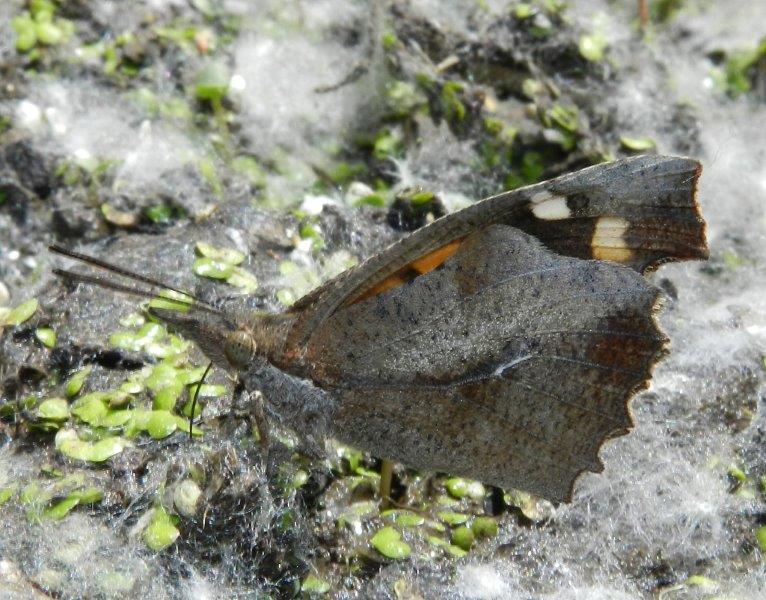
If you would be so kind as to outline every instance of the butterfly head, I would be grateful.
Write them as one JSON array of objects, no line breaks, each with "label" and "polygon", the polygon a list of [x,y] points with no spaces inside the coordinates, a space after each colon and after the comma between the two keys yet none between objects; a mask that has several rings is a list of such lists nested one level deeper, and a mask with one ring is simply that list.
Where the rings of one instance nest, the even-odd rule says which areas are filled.
[{"label": "butterfly head", "polygon": [[223,352],[227,360],[234,369],[243,370],[247,368],[253,361],[257,354],[258,346],[253,334],[250,330],[244,328],[240,328],[226,333],[223,348]]}]

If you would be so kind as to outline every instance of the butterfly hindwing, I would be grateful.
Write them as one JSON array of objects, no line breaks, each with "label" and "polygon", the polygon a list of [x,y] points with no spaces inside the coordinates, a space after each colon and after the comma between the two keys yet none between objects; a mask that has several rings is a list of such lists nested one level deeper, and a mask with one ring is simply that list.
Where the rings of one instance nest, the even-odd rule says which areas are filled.
[{"label": "butterfly hindwing", "polygon": [[312,365],[311,379],[341,399],[335,434],[341,440],[423,470],[446,470],[505,487],[521,487],[555,500],[568,499],[574,479],[582,470],[601,470],[597,452],[604,439],[624,432],[632,426],[626,400],[647,381],[652,367],[663,351],[664,339],[653,320],[658,291],[635,272],[615,264],[562,257],[543,247],[536,239],[514,228],[496,224],[470,236],[441,267],[398,288],[338,310],[316,330],[307,347],[307,364]]}]

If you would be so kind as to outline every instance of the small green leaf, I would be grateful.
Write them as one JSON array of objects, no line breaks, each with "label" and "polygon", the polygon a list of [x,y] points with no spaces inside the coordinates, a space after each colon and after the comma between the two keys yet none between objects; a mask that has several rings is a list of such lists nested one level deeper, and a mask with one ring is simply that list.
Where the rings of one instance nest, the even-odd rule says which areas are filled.
[{"label": "small green leaf", "polygon": [[187,312],[191,309],[192,299],[185,295],[171,290],[164,290],[160,292],[159,296],[152,299],[148,304],[148,308],[155,308],[167,310],[172,310],[180,312]]},{"label": "small green leaf", "polygon": [[41,419],[55,421],[66,421],[69,417],[69,406],[66,400],[62,398],[52,398],[46,400],[41,403],[37,410],[37,416]]},{"label": "small green leaf", "polygon": [[37,42],[36,26],[29,14],[25,12],[11,20],[11,24],[16,34],[15,46],[17,51],[24,53],[28,52],[36,46]]},{"label": "small green leaf", "polygon": [[153,410],[149,417],[146,428],[149,434],[155,439],[161,439],[170,435],[179,427],[175,416],[166,410]]},{"label": "small green leaf", "polygon": [[521,20],[526,19],[530,17],[534,14],[534,10],[532,6],[528,3],[517,3],[513,8],[513,14],[516,19]]},{"label": "small green leaf", "polygon": [[600,33],[594,33],[592,34],[580,36],[578,47],[580,54],[587,60],[593,62],[598,62],[604,59],[604,51],[607,46],[607,41],[604,35]]},{"label": "small green leaf", "polygon": [[205,242],[197,242],[195,246],[195,251],[202,257],[209,258],[213,260],[232,265],[238,265],[245,260],[246,256],[245,254],[237,250],[229,248],[217,248]]},{"label": "small green leaf", "polygon": [[122,383],[119,389],[127,394],[138,394],[144,390],[145,386],[143,382],[137,379],[133,379],[131,378]]},{"label": "small green leaf", "polygon": [[225,97],[228,91],[230,79],[229,69],[221,62],[210,62],[202,68],[197,77],[195,84],[195,95],[199,100],[214,101],[219,101]]},{"label": "small green leaf", "polygon": [[76,506],[80,503],[80,499],[74,495],[70,495],[65,498],[44,511],[42,516],[54,520],[61,520]]},{"label": "small green leaf", "polygon": [[526,78],[522,83],[522,92],[528,99],[533,100],[540,94],[544,91],[545,87],[541,82],[535,79],[531,78]]},{"label": "small green leaf", "polygon": [[622,136],[619,141],[626,149],[638,152],[650,150],[656,148],[656,143],[652,138],[646,137],[636,137]]},{"label": "small green leaf", "polygon": [[204,257],[195,260],[193,264],[193,270],[196,275],[214,279],[225,280],[232,276],[234,270],[234,266],[228,263]]},{"label": "small green leaf", "polygon": [[306,594],[325,594],[330,591],[331,587],[329,583],[323,580],[318,578],[314,575],[310,574],[303,580],[301,587],[301,591]]},{"label": "small green leaf", "polygon": [[144,213],[148,219],[155,223],[160,224],[168,223],[173,220],[176,212],[173,207],[165,203],[155,205],[144,208]]},{"label": "small green leaf", "polygon": [[757,529],[755,534],[756,540],[762,553],[766,553],[766,526],[762,526]]},{"label": "small green leaf", "polygon": [[377,193],[373,193],[365,196],[363,196],[354,201],[354,206],[362,206],[364,205],[376,207],[382,207],[386,205],[386,201],[385,197],[381,194]]},{"label": "small green leaf", "polygon": [[464,523],[468,521],[469,517],[467,514],[460,513],[448,511],[438,512],[438,517],[443,521],[449,525],[459,525]]},{"label": "small green leaf", "polygon": [[35,26],[36,35],[39,42],[46,45],[56,45],[62,42],[65,34],[59,23],[47,22],[37,22]]},{"label": "small green leaf", "polygon": [[471,525],[471,529],[477,538],[487,538],[496,536],[498,531],[497,521],[491,517],[483,516],[475,518]]},{"label": "small green leaf", "polygon": [[746,482],[748,478],[745,472],[740,468],[732,464],[728,471],[729,476],[733,478],[742,483]]},{"label": "small green leaf", "polygon": [[714,587],[718,585],[716,581],[708,577],[701,575],[692,575],[687,578],[684,583],[688,586],[701,587]]},{"label": "small green leaf", "polygon": [[173,384],[178,380],[179,373],[177,369],[171,365],[164,362],[156,365],[151,372],[145,381],[146,386],[150,389],[154,391]]},{"label": "small green leaf", "polygon": [[378,530],[371,539],[372,546],[385,557],[393,559],[400,559],[409,556],[411,552],[410,546],[401,540],[401,535],[397,530],[390,526],[386,526]]},{"label": "small green leaf", "polygon": [[569,106],[555,105],[548,111],[547,115],[553,123],[563,130],[574,134],[578,129],[579,125],[579,112],[576,106]]},{"label": "small green leaf", "polygon": [[86,455],[86,460],[93,462],[102,462],[122,452],[127,442],[124,439],[117,437],[106,437],[92,444]]},{"label": "small green leaf", "polygon": [[453,498],[461,499],[465,497],[469,497],[473,499],[479,499],[483,498],[485,491],[484,487],[480,482],[459,478],[451,478],[444,482],[447,490]]},{"label": "small green leaf", "polygon": [[70,495],[78,497],[80,504],[93,504],[99,502],[103,499],[103,492],[99,488],[93,487],[88,487],[74,492]]},{"label": "small green leaf", "polygon": [[[188,433],[189,429],[189,419],[185,418],[180,415],[173,415],[176,420],[178,430],[183,431]],[[203,435],[203,431],[196,426],[192,426],[191,432],[193,436],[197,437]]]},{"label": "small green leaf", "polygon": [[290,290],[286,289],[281,289],[276,292],[276,297],[279,302],[285,306],[290,306],[295,303],[296,299],[294,295]]},{"label": "small green leaf", "polygon": [[173,544],[180,534],[172,519],[163,508],[159,507],[153,510],[152,518],[149,524],[143,532],[142,536],[145,543],[151,550],[158,551],[162,550]]},{"label": "small green leaf", "polygon": [[132,417],[133,410],[110,410],[107,414],[102,417],[100,421],[100,426],[105,427],[120,427],[126,424]]},{"label": "small green leaf", "polygon": [[177,380],[186,385],[199,382],[202,378],[206,370],[205,365],[200,367],[179,369],[177,375]]},{"label": "small green leaf", "polygon": [[135,214],[119,210],[106,203],[101,204],[101,211],[106,221],[116,226],[128,228],[136,225],[138,219]]},{"label": "small green leaf", "polygon": [[55,441],[56,448],[65,455],[73,459],[94,462],[102,462],[122,451],[128,443],[124,438],[110,437],[104,438],[94,443],[87,442],[79,439],[77,433],[72,429],[62,429],[56,434]]},{"label": "small green leaf", "polygon": [[38,299],[32,298],[16,306],[7,313],[2,324],[4,325],[17,326],[31,318],[39,307]]},{"label": "small green leaf", "polygon": [[154,410],[170,411],[175,407],[176,403],[184,389],[184,384],[178,381],[174,381],[174,382],[159,389],[155,393],[152,406]]},{"label": "small green leaf", "polygon": [[15,491],[15,487],[6,487],[0,489],[0,505],[5,504],[13,495]]},{"label": "small green leaf", "polygon": [[408,510],[400,509],[389,509],[381,513],[382,517],[390,519],[397,524],[403,527],[414,527],[422,525],[425,521],[424,517]]},{"label": "small green leaf", "polygon": [[460,526],[452,531],[451,538],[451,542],[464,550],[469,551],[474,542],[475,536],[471,528],[464,526]]},{"label": "small green leaf", "polygon": [[199,499],[202,495],[202,491],[197,483],[191,479],[185,479],[174,487],[173,494],[173,503],[180,514],[191,518],[195,513]]},{"label": "small green leaf", "polygon": [[94,426],[100,426],[103,418],[107,415],[108,409],[106,402],[108,394],[101,392],[94,392],[82,397],[72,404],[71,413],[83,421]]},{"label": "small green leaf", "polygon": [[255,275],[244,269],[239,267],[235,267],[231,275],[226,279],[227,283],[241,289],[243,293],[252,294],[258,287],[258,282]]},{"label": "small green leaf", "polygon": [[56,343],[56,335],[55,331],[51,328],[45,327],[35,329],[35,337],[45,346],[49,348],[55,347]]},{"label": "small green leaf", "polygon": [[428,535],[427,538],[428,542],[435,546],[443,548],[446,551],[456,557],[462,557],[466,555],[467,551],[463,549],[456,545],[452,544],[445,540],[437,536]]},{"label": "small green leaf", "polygon": [[92,366],[87,366],[74,374],[67,382],[65,388],[65,392],[67,397],[71,398],[80,393],[86,379],[92,370]]},{"label": "small green leaf", "polygon": [[141,348],[141,346],[137,340],[135,332],[122,331],[118,331],[111,334],[109,338],[109,345],[120,348],[138,352]]}]

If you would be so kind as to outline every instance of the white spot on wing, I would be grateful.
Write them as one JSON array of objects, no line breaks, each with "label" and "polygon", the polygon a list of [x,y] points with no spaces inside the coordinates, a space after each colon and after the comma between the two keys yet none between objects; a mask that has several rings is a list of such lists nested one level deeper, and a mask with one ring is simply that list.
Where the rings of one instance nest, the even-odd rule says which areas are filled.
[{"label": "white spot on wing", "polygon": [[593,257],[600,260],[608,260],[618,262],[627,262],[633,255],[632,249],[628,247],[624,236],[629,226],[629,222],[625,219],[618,217],[606,216],[598,219],[596,223],[591,243]]},{"label": "white spot on wing", "polygon": [[543,193],[539,193],[532,197],[532,211],[535,217],[545,220],[561,220],[571,217],[571,212],[567,205],[566,198],[561,196],[555,196],[548,194],[548,198],[538,203],[535,203],[535,197]]},{"label": "white spot on wing", "polygon": [[546,190],[542,190],[532,195],[531,200],[531,204],[539,204],[551,199],[555,196],[550,192]]}]

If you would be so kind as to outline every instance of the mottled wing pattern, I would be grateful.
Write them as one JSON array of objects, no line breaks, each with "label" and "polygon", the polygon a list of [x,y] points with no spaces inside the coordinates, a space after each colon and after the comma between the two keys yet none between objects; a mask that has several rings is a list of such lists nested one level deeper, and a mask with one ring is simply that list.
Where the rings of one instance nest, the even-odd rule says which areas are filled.
[{"label": "mottled wing pattern", "polygon": [[641,156],[598,165],[539,184],[494,196],[436,221],[399,241],[356,267],[348,270],[298,301],[291,310],[298,318],[286,345],[287,352],[297,352],[321,323],[338,309],[413,280],[425,271],[414,264],[419,260],[434,267],[454,253],[467,236],[493,223],[510,225],[532,234],[556,252],[569,256],[614,261],[642,272],[666,261],[708,257],[704,224],[695,198],[697,181],[701,170],[699,162],[685,158],[661,156]]},{"label": "mottled wing pattern", "polygon": [[520,487],[554,500],[569,500],[574,479],[583,470],[600,471],[598,449],[606,438],[623,433],[632,426],[627,401],[634,391],[645,385],[666,341],[653,320],[659,292],[634,271],[612,263],[580,260],[556,255],[526,233],[497,224],[468,237],[456,253],[441,266],[404,285],[339,310],[320,325],[308,341],[306,358],[314,381],[341,399],[334,434],[341,440],[417,468],[462,474],[504,487]]}]

